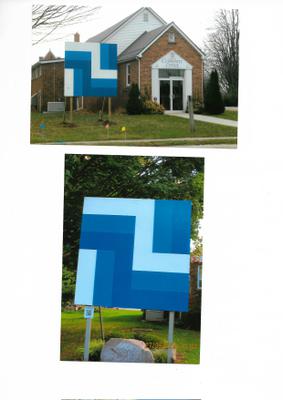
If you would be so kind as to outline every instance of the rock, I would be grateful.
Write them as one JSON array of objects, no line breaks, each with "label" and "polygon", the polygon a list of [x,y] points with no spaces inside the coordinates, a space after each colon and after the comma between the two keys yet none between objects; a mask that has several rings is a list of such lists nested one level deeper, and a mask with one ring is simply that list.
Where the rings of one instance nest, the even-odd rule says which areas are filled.
[{"label": "rock", "polygon": [[154,361],[153,354],[143,341],[132,339],[111,338],[103,347],[101,353],[101,361],[108,362],[136,362],[153,363]]}]

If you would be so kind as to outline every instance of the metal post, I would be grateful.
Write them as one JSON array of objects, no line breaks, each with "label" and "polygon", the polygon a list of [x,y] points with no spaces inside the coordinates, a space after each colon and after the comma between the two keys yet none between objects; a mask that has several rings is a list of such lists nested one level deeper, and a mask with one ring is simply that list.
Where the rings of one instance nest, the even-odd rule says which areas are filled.
[{"label": "metal post", "polygon": [[167,359],[167,363],[172,363],[173,357],[173,345],[174,327],[174,317],[175,313],[174,311],[170,311],[169,313],[169,317],[168,336],[168,348]]},{"label": "metal post", "polygon": [[99,305],[99,311],[100,327],[101,339],[104,341],[105,340],[104,333],[103,321],[102,316],[101,308]]},{"label": "metal post", "polygon": [[72,124],[73,118],[73,97],[70,97],[70,121]]},{"label": "metal post", "polygon": [[91,330],[91,318],[87,318],[86,321],[86,330],[85,335],[84,352],[84,361],[88,361],[89,359],[89,348],[90,344]]}]

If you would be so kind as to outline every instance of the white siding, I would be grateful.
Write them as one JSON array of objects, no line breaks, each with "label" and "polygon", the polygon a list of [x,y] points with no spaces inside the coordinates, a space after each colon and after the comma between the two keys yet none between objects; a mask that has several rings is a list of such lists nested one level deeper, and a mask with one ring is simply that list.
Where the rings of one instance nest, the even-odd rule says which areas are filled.
[{"label": "white siding", "polygon": [[143,11],[132,19],[132,20],[122,27],[116,32],[109,37],[103,42],[110,43],[116,43],[118,46],[118,55],[123,51],[144,32],[153,30],[163,25],[162,22],[149,11],[145,11],[148,13],[148,20],[146,23],[144,20],[144,11]]}]

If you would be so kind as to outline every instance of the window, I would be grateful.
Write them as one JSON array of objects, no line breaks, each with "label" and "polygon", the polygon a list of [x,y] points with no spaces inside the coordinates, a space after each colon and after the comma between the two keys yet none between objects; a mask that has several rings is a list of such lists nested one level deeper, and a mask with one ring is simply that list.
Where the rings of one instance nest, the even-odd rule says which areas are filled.
[{"label": "window", "polygon": [[198,265],[197,278],[197,289],[202,289],[202,265]]},{"label": "window", "polygon": [[41,66],[37,66],[36,68],[32,70],[32,79],[36,79],[40,77],[41,75]]},{"label": "window", "polygon": [[131,85],[131,66],[130,64],[126,64],[126,85],[127,87]]},{"label": "window", "polygon": [[178,77],[184,77],[184,70],[182,69],[159,69],[159,78],[163,78]]},{"label": "window", "polygon": [[147,12],[146,11],[143,15],[143,20],[144,22],[148,22],[149,18],[149,16]]},{"label": "window", "polygon": [[168,35],[168,43],[176,43],[175,33],[173,32],[169,32]]}]

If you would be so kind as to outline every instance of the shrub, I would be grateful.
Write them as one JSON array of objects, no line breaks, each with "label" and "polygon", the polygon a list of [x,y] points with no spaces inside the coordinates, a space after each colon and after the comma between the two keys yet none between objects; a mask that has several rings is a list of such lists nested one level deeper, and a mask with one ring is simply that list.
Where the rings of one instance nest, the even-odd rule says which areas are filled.
[{"label": "shrub", "polygon": [[146,343],[147,346],[151,349],[155,349],[163,347],[165,344],[164,340],[161,338],[159,336],[146,333],[142,333],[139,332],[135,333],[134,334],[134,339],[139,340],[140,340]]},{"label": "shrub", "polygon": [[153,355],[155,363],[167,363],[167,350],[154,350],[153,353]]},{"label": "shrub", "polygon": [[164,108],[163,106],[156,101],[150,100],[144,100],[143,103],[143,113],[146,114],[164,114],[165,109]]},{"label": "shrub", "polygon": [[143,106],[142,101],[140,96],[140,92],[137,84],[133,83],[130,88],[128,101],[127,102],[126,109],[128,114],[133,115],[141,114],[143,109]]},{"label": "shrub", "polygon": [[62,277],[62,305],[64,306],[67,304],[72,302],[73,300],[75,288],[75,284],[76,278],[75,272],[71,271],[65,266],[63,266]]},{"label": "shrub", "polygon": [[227,93],[224,96],[224,102],[225,106],[234,106],[234,107],[238,106],[238,94],[236,90],[235,88],[235,90],[231,90]]},{"label": "shrub", "polygon": [[116,331],[106,332],[104,339],[105,337],[105,341],[107,341],[111,339],[112,338],[121,338],[125,339],[130,338],[130,334],[126,333],[127,332]]},{"label": "shrub", "polygon": [[204,110],[203,104],[201,100],[198,98],[193,98],[193,110],[195,114],[202,114]]},{"label": "shrub", "polygon": [[181,321],[179,322],[179,326],[181,326],[181,327],[193,330],[200,331],[201,325],[201,315],[200,311],[191,311],[187,313],[182,313]]},{"label": "shrub", "polygon": [[220,114],[224,112],[225,110],[223,99],[220,90],[218,75],[217,71],[213,70],[210,74],[210,76],[205,89],[205,97],[204,101],[205,105],[205,111],[210,114]]},{"label": "shrub", "polygon": [[92,361],[100,361],[100,356],[102,349],[104,345],[104,342],[101,340],[93,340],[90,345],[89,360]]}]

